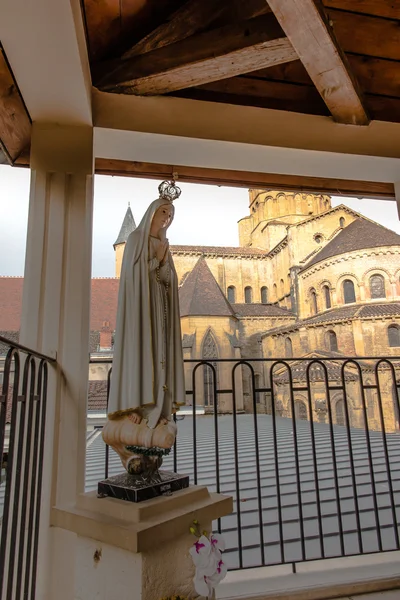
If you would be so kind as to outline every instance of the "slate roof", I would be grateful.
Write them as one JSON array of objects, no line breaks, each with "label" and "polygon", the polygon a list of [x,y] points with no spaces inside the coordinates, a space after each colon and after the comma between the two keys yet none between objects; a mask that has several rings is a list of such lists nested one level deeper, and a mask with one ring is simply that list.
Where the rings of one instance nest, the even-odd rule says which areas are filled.
[{"label": "slate roof", "polygon": [[114,249],[115,246],[126,242],[131,232],[135,230],[136,226],[132,212],[129,204],[117,239],[114,243]]},{"label": "slate roof", "polygon": [[281,326],[268,331],[263,336],[287,331],[296,331],[300,326],[319,324],[356,318],[381,317],[400,316],[400,303],[396,302],[388,303],[378,303],[372,302],[368,304],[353,304],[334,309],[329,310],[317,315],[298,321],[294,323]]},{"label": "slate roof", "polygon": [[177,253],[184,252],[195,253],[201,255],[219,255],[217,256],[232,255],[267,256],[267,251],[258,248],[248,247],[227,247],[205,246],[176,245],[171,245],[170,247],[172,254]]},{"label": "slate roof", "polygon": [[364,318],[370,317],[389,316],[393,315],[394,316],[400,315],[400,303],[396,303],[382,304],[370,304],[363,306],[357,314],[357,317]]},{"label": "slate roof", "polygon": [[386,246],[400,246],[400,235],[370,220],[360,217],[347,226],[342,230],[323,248],[318,252],[304,268],[303,271],[307,269],[311,266],[319,262],[335,256],[358,250]]},{"label": "slate roof", "polygon": [[185,280],[183,284],[179,289],[179,293],[180,313],[181,317],[194,315],[199,316],[205,315],[210,316],[234,316],[234,313],[217,282],[211,272],[204,258],[200,258]]},{"label": "slate roof", "polygon": [[88,411],[99,411],[101,412],[106,411],[107,401],[107,381],[101,381],[93,380],[89,381],[88,392]]},{"label": "slate roof", "polygon": [[263,304],[232,303],[231,305],[235,313],[242,317],[260,316],[261,317],[291,317],[295,318],[295,315],[286,309],[275,305]]}]

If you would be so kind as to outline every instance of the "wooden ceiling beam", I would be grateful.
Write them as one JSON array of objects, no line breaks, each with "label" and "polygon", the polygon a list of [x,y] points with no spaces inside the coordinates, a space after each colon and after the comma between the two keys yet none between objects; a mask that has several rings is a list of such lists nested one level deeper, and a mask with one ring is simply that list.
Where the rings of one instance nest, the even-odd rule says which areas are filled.
[{"label": "wooden ceiling beam", "polygon": [[172,14],[170,18],[138,42],[129,50],[123,54],[122,58],[126,59],[152,51],[187,38],[201,30],[203,31],[210,25],[218,20],[227,20],[226,21],[250,19],[270,11],[268,6],[264,0],[248,0],[244,3],[240,0],[229,1],[223,0],[216,2],[204,0],[190,0]]},{"label": "wooden ceiling beam", "polygon": [[337,43],[322,7],[313,0],[268,0],[269,5],[298,55],[333,117],[339,123],[358,125],[365,125],[369,124],[369,118],[363,104],[361,92],[348,64],[345,56]]},{"label": "wooden ceiling beam", "polygon": [[224,79],[274,65],[292,61],[298,58],[290,43],[284,35],[273,14],[266,14],[243,22],[235,23],[207,32],[194,35],[184,40],[129,59],[102,63],[93,73],[95,87],[105,91],[111,91],[139,95],[159,95]]},{"label": "wooden ceiling beam", "polygon": [[18,157],[30,142],[31,130],[31,122],[22,98],[20,94],[3,50],[0,46],[0,147],[9,163],[13,164]]},{"label": "wooden ceiling beam", "polygon": [[[395,188],[394,183],[339,179],[281,174],[252,172],[184,166],[180,166],[113,159],[95,158],[95,173],[99,175],[116,176],[161,180],[167,180],[172,178],[176,175],[179,181],[188,183],[257,189],[268,189],[309,193],[322,193],[336,196],[377,199],[384,200],[395,200]],[[29,152],[23,152],[15,162],[15,166],[29,167]]]},{"label": "wooden ceiling beam", "polygon": [[156,179],[170,179],[177,173],[178,181],[202,184],[259,189],[287,190],[299,192],[318,193],[324,193],[337,196],[351,196],[361,198],[368,198],[390,200],[395,200],[394,185],[391,183],[362,181],[301,176],[280,174],[252,172],[159,164],[100,158],[96,158],[95,165],[95,174]]}]

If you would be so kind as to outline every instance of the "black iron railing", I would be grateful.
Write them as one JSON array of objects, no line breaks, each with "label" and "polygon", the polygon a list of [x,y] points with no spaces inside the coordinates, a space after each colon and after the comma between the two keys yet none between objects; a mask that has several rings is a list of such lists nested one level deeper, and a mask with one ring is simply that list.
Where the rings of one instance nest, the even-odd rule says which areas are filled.
[{"label": "black iron railing", "polygon": [[42,473],[46,415],[48,364],[54,360],[0,336],[0,342],[9,348],[0,369],[2,380],[0,400],[0,463],[1,469],[0,492],[0,600],[34,600],[35,594],[41,503]]},{"label": "black iron railing", "polygon": [[[178,438],[172,455],[163,465],[182,473],[189,473],[193,484],[207,485],[210,489],[234,496],[234,514],[219,520],[215,527],[225,535],[231,569],[286,563],[294,564],[304,561],[388,551],[399,549],[400,471],[399,399],[400,357],[378,357],[350,358],[333,356],[328,358],[315,358],[185,361],[187,380],[191,379],[191,389],[187,389],[189,415],[178,421]],[[106,448],[106,477],[112,462],[117,472],[121,468]],[[196,408],[204,399],[208,399],[204,418],[197,415]],[[209,395],[209,376],[203,377],[205,368],[212,374],[212,401]]]}]

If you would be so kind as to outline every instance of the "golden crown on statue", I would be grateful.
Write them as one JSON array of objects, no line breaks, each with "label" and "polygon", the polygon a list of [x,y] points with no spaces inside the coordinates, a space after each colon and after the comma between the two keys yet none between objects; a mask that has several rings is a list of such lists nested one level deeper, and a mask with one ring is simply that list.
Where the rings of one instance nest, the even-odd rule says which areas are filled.
[{"label": "golden crown on statue", "polygon": [[160,184],[158,188],[159,192],[159,198],[171,202],[172,202],[178,198],[181,194],[181,189],[175,185],[175,181],[164,181]]}]

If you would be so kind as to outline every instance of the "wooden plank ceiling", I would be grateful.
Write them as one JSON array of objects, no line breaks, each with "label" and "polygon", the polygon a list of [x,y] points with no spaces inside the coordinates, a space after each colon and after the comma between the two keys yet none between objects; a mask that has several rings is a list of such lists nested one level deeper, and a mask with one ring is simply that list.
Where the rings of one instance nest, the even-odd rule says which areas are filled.
[{"label": "wooden plank ceiling", "polygon": [[187,98],[277,109],[317,115],[332,115],[337,122],[365,125],[372,119],[400,122],[400,2],[387,0],[250,0],[148,0],[82,0],[94,85],[100,89],[118,93],[142,95],[168,94]]},{"label": "wooden plank ceiling", "polygon": [[31,121],[16,83],[14,79],[3,50],[0,45],[0,164],[13,164],[30,143],[31,127]]}]

